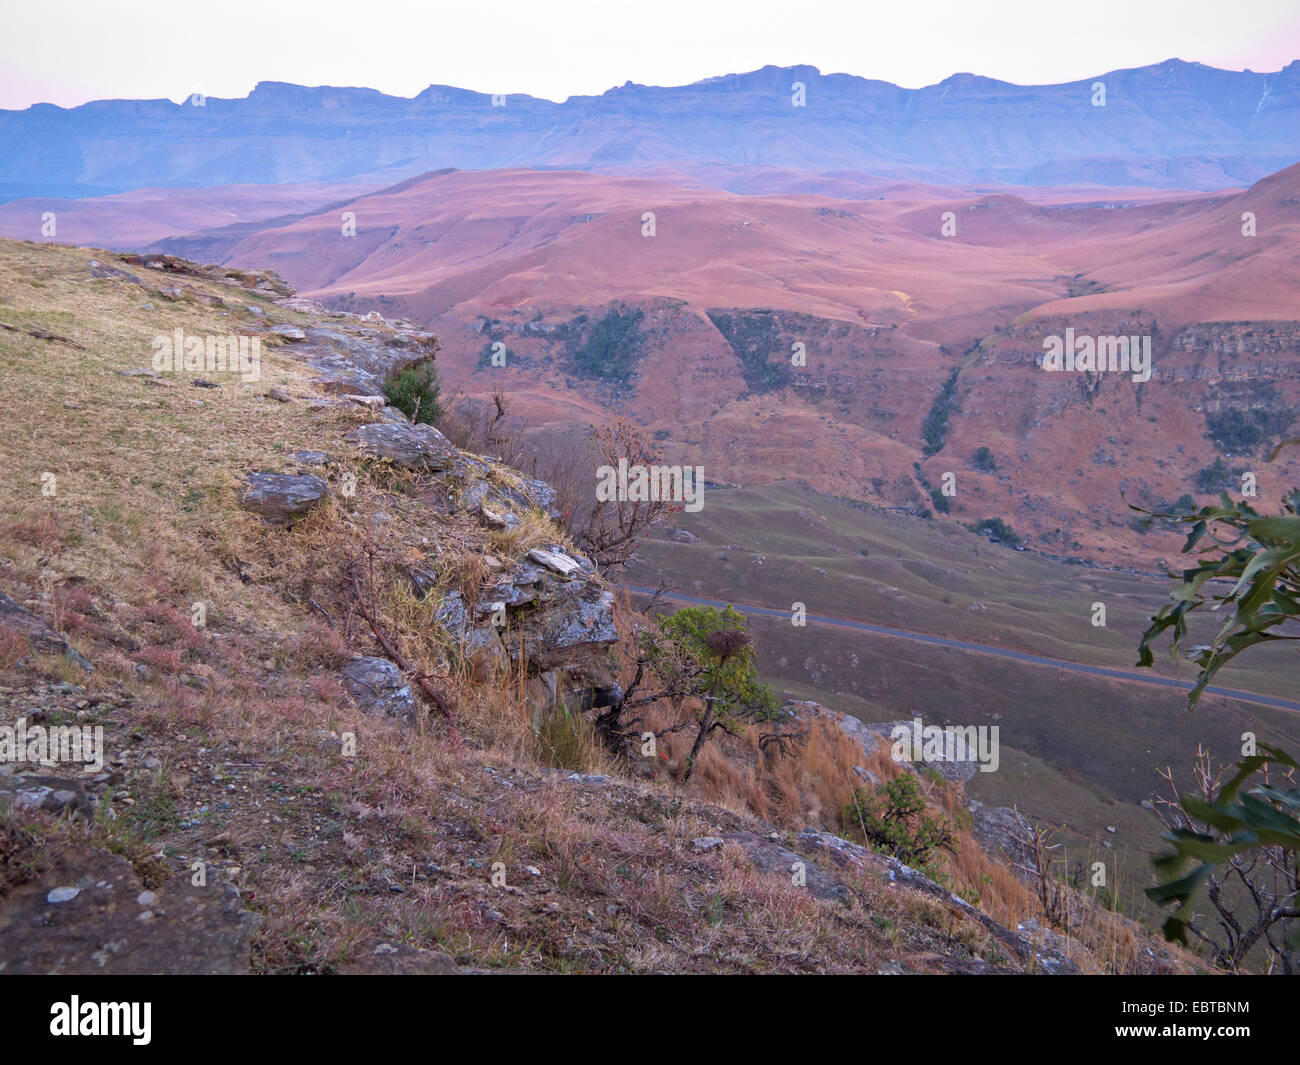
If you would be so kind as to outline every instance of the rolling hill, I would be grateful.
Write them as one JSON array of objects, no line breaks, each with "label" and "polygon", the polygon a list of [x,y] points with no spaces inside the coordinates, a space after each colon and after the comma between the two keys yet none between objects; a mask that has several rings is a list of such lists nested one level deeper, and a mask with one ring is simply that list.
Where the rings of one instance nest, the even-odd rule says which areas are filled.
[{"label": "rolling hill", "polygon": [[[406,315],[440,332],[444,381],[469,395],[508,391],[514,411],[535,427],[597,423],[621,412],[656,433],[673,456],[703,465],[716,482],[752,486],[796,477],[828,493],[927,513],[946,472],[958,477],[948,517],[968,523],[1001,518],[1035,550],[1145,568],[1173,558],[1178,540],[1158,531],[1139,538],[1124,500],[1159,510],[1185,496],[1211,496],[1252,471],[1265,498],[1291,486],[1300,470],[1290,457],[1265,466],[1267,447],[1289,429],[1299,403],[1295,363],[1300,354],[1300,168],[1292,167],[1239,192],[1200,196],[1071,199],[1058,191],[1035,202],[1010,192],[970,196],[913,184],[858,201],[799,194],[748,195],[641,178],[530,170],[433,173],[284,221],[233,226],[162,241],[157,249],[244,266],[271,264],[307,295],[338,308]],[[1036,365],[1046,337],[1065,331],[1151,336],[1152,379],[1140,384],[1124,374],[1048,375]],[[579,351],[595,351],[624,317],[632,323],[620,379],[580,366]],[[976,468],[972,456],[988,447],[991,468]],[[794,344],[804,344],[805,365],[790,364]],[[502,344],[505,366],[491,365],[493,344]],[[342,232],[345,213],[355,219],[355,236]],[[1255,236],[1242,235],[1246,214],[1254,217]],[[654,237],[643,235],[647,212],[654,215]]]}]

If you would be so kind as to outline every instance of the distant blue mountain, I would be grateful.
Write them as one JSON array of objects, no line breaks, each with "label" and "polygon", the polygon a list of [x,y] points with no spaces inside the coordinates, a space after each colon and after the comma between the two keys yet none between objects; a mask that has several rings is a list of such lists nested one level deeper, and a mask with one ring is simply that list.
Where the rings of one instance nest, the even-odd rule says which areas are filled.
[{"label": "distant blue mountain", "polygon": [[[674,88],[627,84],[595,97],[573,97],[560,104],[517,94],[502,98],[434,85],[410,100],[370,90],[261,82],[246,99],[206,99],[202,106],[165,101],[96,101],[70,110],[42,103],[21,111],[0,111],[0,201],[26,196],[86,197],[147,186],[194,187],[243,182],[396,180],[429,170],[534,167],[620,171],[730,164],[814,171],[849,171],[942,183],[1087,184],[1204,188],[1246,184],[1300,160],[1300,60],[1275,73],[1235,72],[1173,60],[1061,85],[1020,86],[963,73],[917,91],[849,75],[821,75],[814,66],[770,67]],[[1105,106],[1093,106],[1097,82],[1105,85]],[[804,86],[803,106],[795,106],[796,82]]]}]

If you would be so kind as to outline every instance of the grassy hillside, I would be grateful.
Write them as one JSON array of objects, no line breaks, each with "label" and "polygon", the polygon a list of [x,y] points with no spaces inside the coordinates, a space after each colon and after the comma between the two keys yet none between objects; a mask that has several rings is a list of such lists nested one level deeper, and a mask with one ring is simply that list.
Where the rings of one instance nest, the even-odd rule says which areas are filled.
[{"label": "grassy hillside", "polygon": [[[103,767],[21,766],[0,771],[0,948],[31,951],[4,939],[9,915],[46,906],[53,885],[88,884],[80,905],[91,906],[98,862],[122,859],[136,891],[170,891],[199,864],[258,919],[250,944],[233,944],[232,972],[383,971],[1039,971],[1063,965],[1101,972],[1150,965],[1141,933],[1101,912],[1062,956],[1013,929],[1035,906],[1021,883],[972,844],[959,790],[926,781],[927,803],[957,819],[959,848],[932,889],[882,856],[850,849],[831,860],[816,830],[836,831],[861,753],[835,731],[812,731],[798,756],[766,758],[752,732],[712,745],[689,789],[674,779],[684,740],[667,736],[664,766],[630,767],[599,750],[580,714],[537,716],[536,675],[505,667],[478,671],[436,618],[451,592],[480,592],[494,567],[514,567],[538,544],[571,545],[540,509],[525,509],[518,528],[489,528],[461,502],[473,485],[363,457],[342,436],[383,416],[366,405],[322,393],[292,330],[350,331],[370,346],[403,341],[397,326],[279,303],[275,277],[170,264],[159,268],[83,249],[0,241],[0,402],[7,430],[0,442],[0,593],[69,641],[69,653],[43,651],[12,625],[0,626],[0,694],[5,722],[102,726],[107,750]],[[412,724],[367,712],[339,677],[354,656],[393,657],[376,628],[406,656],[409,680],[437,686],[457,723],[420,713]],[[147,374],[157,335],[257,335],[264,355],[257,381],[226,375],[198,387],[193,373]],[[318,473],[331,494],[290,529],[268,524],[239,502],[248,475]],[[55,807],[27,808],[4,797],[38,770],[59,775]],[[463,469],[501,489],[518,476],[492,462],[461,454]],[[869,763],[884,778],[907,771],[883,758]],[[789,876],[794,860],[809,867],[807,885]],[[48,971],[29,954],[5,964]],[[1181,969],[1187,962],[1161,950],[1159,965]],[[642,619],[620,610],[621,632]],[[184,971],[185,949],[167,963]]]}]

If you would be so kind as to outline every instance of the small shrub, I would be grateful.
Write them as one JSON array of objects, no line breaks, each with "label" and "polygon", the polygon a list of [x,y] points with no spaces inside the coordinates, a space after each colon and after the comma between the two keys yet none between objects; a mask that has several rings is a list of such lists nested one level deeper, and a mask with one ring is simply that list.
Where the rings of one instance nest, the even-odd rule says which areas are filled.
[{"label": "small shrub", "polygon": [[1222,457],[1218,457],[1213,464],[1198,471],[1195,476],[1195,486],[1198,493],[1216,495],[1231,488],[1234,480],[1238,474],[1225,463]]},{"label": "small shrub", "polygon": [[851,832],[855,826],[874,851],[888,854],[913,867],[924,866],[935,849],[956,850],[951,824],[943,818],[932,817],[928,814],[918,778],[910,772],[905,772],[870,791],[855,790],[853,801],[843,809],[843,821]]},{"label": "small shrub", "polygon": [[390,376],[384,383],[383,390],[391,405],[402,411],[415,424],[433,424],[445,413],[439,401],[441,391],[436,369],[432,361],[428,361]]},{"label": "small shrub", "polygon": [[1014,546],[1021,543],[1021,538],[999,518],[983,519],[970,527],[973,532],[987,534],[992,540]]}]

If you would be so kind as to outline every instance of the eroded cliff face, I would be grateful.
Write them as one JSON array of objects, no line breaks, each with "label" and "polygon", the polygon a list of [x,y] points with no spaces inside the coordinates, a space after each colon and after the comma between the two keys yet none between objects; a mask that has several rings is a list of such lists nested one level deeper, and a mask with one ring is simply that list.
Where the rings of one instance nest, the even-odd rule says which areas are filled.
[{"label": "eroded cliff face", "polygon": [[[947,472],[957,477],[945,519],[969,524],[999,518],[1032,550],[1101,564],[1150,569],[1176,556],[1182,537],[1158,528],[1136,537],[1128,502],[1160,511],[1189,493],[1199,507],[1218,494],[1200,487],[1218,461],[1253,471],[1262,495],[1300,483],[1300,458],[1288,453],[1266,464],[1269,449],[1292,430],[1300,401],[1300,322],[1194,323],[1168,333],[1151,314],[1088,314],[1018,321],[946,346],[924,341],[893,323],[852,323],[781,310],[707,309],[660,302],[612,308],[642,314],[623,376],[608,380],[581,372],[577,358],[606,309],[562,310],[543,316],[521,313],[442,324],[446,378],[470,393],[506,381],[519,414],[535,424],[556,426],[556,416],[599,423],[613,414],[627,416],[657,434],[671,459],[701,465],[715,483],[754,486],[793,478],[829,494],[926,514]],[[1043,371],[1044,339],[1072,336],[1100,338],[1102,350],[1143,352],[1143,367],[1059,373]],[[490,362],[495,349],[506,367]]]}]

